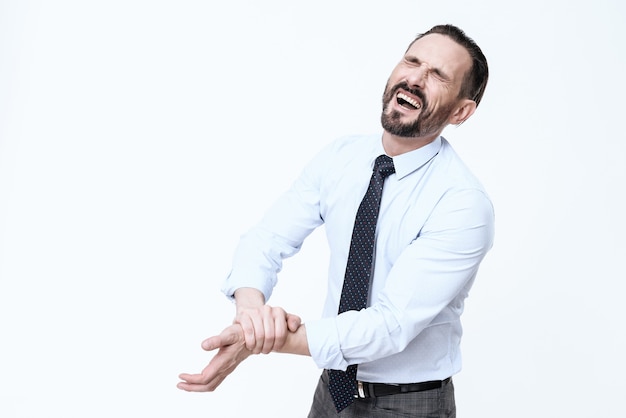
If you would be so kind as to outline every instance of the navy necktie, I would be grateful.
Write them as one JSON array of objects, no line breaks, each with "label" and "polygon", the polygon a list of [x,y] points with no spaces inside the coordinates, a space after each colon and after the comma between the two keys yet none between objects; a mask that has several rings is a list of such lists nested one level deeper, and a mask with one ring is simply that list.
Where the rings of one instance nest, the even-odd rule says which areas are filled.
[{"label": "navy necktie", "polygon": [[[347,264],[339,307],[339,313],[351,310],[360,310],[366,307],[373,262],[375,234],[384,181],[386,177],[395,172],[393,160],[385,155],[380,155],[376,160],[368,189],[358,209],[355,221]],[[337,410],[339,412],[351,404],[356,393],[356,375],[357,365],[349,365],[346,371],[334,370],[329,370],[329,389]]]}]

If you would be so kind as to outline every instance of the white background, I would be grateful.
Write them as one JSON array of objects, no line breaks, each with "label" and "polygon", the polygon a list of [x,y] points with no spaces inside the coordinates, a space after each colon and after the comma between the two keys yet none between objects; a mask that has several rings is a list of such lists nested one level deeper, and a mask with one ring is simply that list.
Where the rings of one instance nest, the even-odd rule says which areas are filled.
[{"label": "white background", "polygon": [[[190,394],[175,389],[179,372],[199,372],[213,354],[201,351],[199,343],[232,321],[233,308],[218,291],[240,234],[252,225],[320,147],[343,134],[378,132],[382,90],[389,74],[414,35],[440,23],[456,23],[480,44],[490,63],[491,77],[484,100],[470,121],[444,133],[489,190],[497,212],[496,244],[483,263],[464,316],[464,370],[455,377],[459,417],[620,417],[624,390],[626,338],[624,324],[626,139],[623,131],[626,63],[626,7],[620,1],[330,1],[300,2],[283,0],[214,2],[197,0],[21,1],[0,0],[0,411],[2,418],[43,417],[305,417],[319,372],[309,358],[275,354],[248,359],[214,394]],[[314,233],[297,256],[287,261],[272,303],[311,319],[319,316],[324,290],[327,251],[321,230]]]}]

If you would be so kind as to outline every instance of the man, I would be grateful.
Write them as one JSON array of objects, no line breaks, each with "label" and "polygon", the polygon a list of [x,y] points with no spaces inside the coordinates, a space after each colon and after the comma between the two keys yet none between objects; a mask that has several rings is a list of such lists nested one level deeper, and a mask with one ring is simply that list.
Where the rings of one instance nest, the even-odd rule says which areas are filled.
[{"label": "man", "polygon": [[[416,37],[391,74],[383,94],[382,135],[344,137],[327,146],[310,162],[288,192],[279,199],[257,226],[243,236],[235,254],[232,270],[222,290],[236,301],[236,320],[219,335],[203,341],[204,350],[219,350],[201,374],[181,374],[178,388],[189,391],[213,391],[248,355],[274,352],[309,355],[323,371],[308,417],[369,417],[386,416],[455,417],[453,375],[460,370],[461,315],[464,302],[483,258],[493,244],[494,214],[490,200],[479,183],[440,134],[448,124],[459,125],[473,114],[483,95],[488,77],[487,62],[479,47],[456,26],[439,25]],[[328,291],[322,319],[301,324],[299,317],[267,304],[283,259],[297,253],[306,237],[324,223],[330,248]],[[373,228],[366,227],[372,218],[361,218],[360,204],[372,174],[371,187],[379,190],[376,204],[363,203],[374,216]],[[375,231],[375,249],[365,246],[367,230]],[[359,282],[353,287],[353,276],[367,276]],[[366,306],[357,296],[365,292]]]}]

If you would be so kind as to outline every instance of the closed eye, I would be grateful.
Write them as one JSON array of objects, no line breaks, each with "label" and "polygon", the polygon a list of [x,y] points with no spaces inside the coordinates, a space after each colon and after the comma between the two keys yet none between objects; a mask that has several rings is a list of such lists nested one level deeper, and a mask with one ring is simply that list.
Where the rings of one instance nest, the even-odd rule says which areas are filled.
[{"label": "closed eye", "polygon": [[[426,64],[428,68],[428,73],[434,74],[438,79],[442,81],[447,83],[451,82],[451,78],[441,69],[436,67],[431,67],[430,65]],[[414,56],[405,56],[404,61],[408,64],[419,67],[424,64],[420,59]]]},{"label": "closed eye", "polygon": [[448,82],[450,81],[449,77],[439,69],[436,68],[431,70],[431,72],[437,76],[437,77],[443,81]]}]

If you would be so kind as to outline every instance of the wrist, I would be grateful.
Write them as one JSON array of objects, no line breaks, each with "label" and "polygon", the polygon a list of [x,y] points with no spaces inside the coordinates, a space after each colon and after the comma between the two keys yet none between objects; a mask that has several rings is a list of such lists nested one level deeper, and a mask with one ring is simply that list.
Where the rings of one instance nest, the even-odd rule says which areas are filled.
[{"label": "wrist", "polygon": [[306,327],[302,323],[296,331],[287,333],[287,337],[284,344],[278,349],[273,350],[274,352],[310,356],[310,354],[306,332]]},{"label": "wrist", "polygon": [[253,288],[243,287],[245,288],[240,288],[235,291],[234,296],[237,308],[247,308],[263,306],[265,303],[265,298],[263,294],[260,290]]}]

